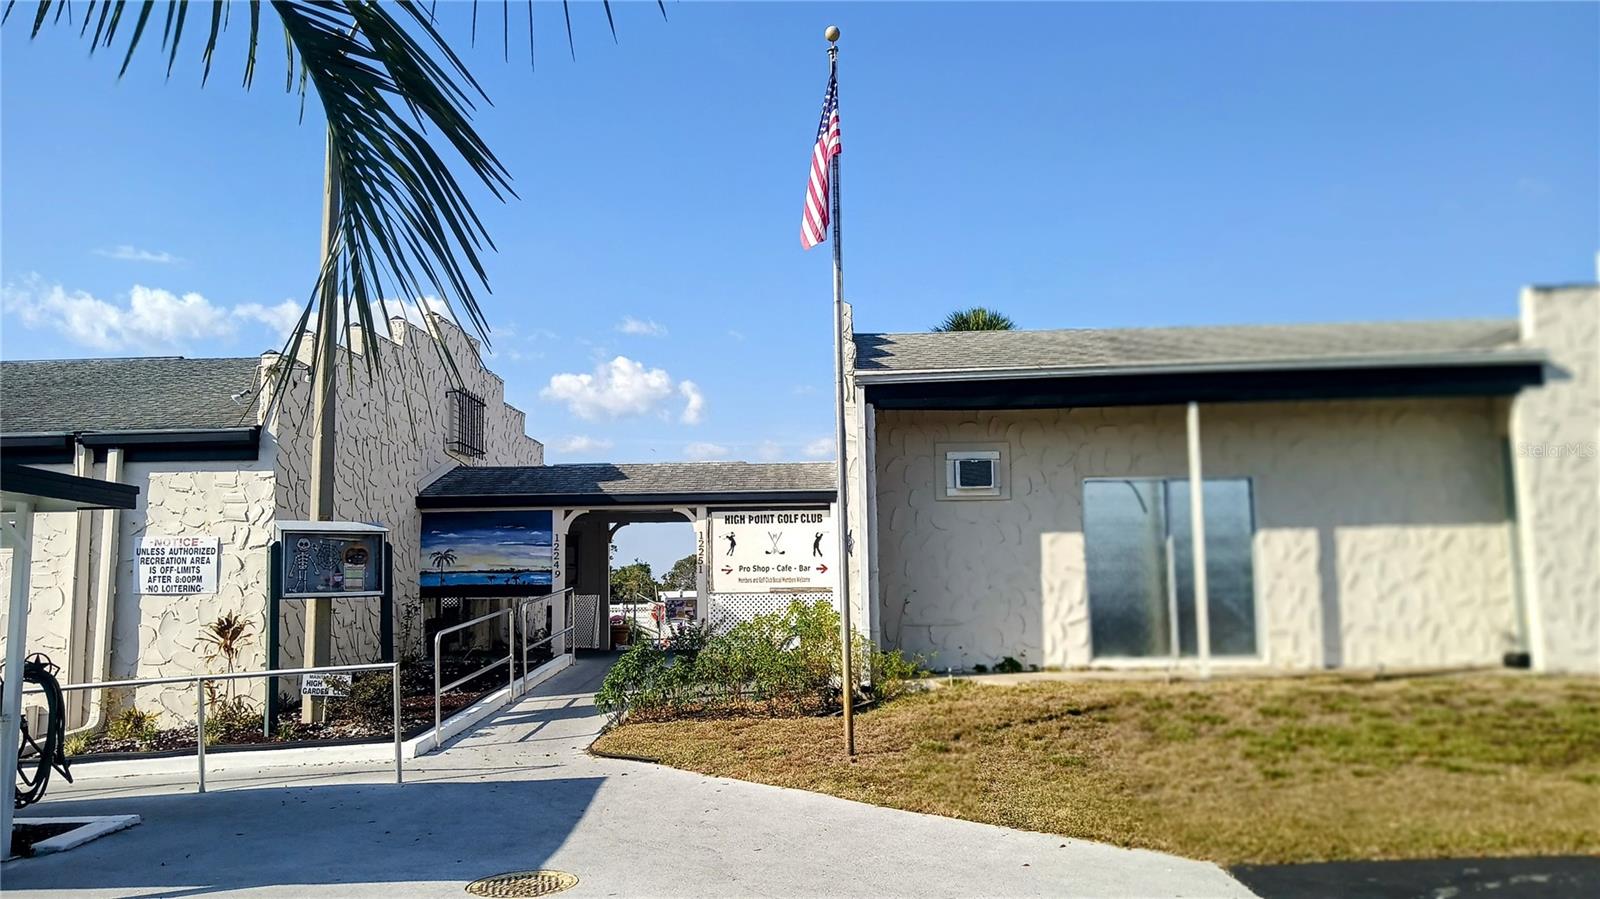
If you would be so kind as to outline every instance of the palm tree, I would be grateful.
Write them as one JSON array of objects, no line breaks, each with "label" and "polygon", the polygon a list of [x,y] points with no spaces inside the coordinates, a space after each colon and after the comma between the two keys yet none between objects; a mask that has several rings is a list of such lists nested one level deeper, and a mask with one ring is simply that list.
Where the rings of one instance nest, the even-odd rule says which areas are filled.
[{"label": "palm tree", "polygon": [[941,323],[933,328],[933,332],[974,331],[1003,331],[1015,330],[1016,326],[1011,318],[995,310],[980,306],[974,306],[949,313]]},{"label": "palm tree", "polygon": [[[467,321],[488,348],[488,325],[476,292],[489,290],[480,252],[495,247],[445,156],[455,156],[498,201],[515,196],[508,171],[479,136],[470,120],[477,101],[490,101],[435,25],[434,8],[409,0],[391,4],[349,0],[271,0],[287,44],[286,89],[317,97],[327,120],[329,186],[327,252],[281,358],[296,360],[314,308],[321,302],[320,321],[337,323],[341,318],[360,331],[368,378],[379,372],[381,346],[374,306],[389,318],[391,302],[438,296],[450,318]],[[119,73],[124,75],[150,24],[155,3],[126,0],[89,0],[85,3],[39,0],[32,17],[31,36],[64,20],[91,41],[90,51],[108,47],[131,27]],[[189,11],[201,4],[166,3],[160,47],[170,76],[176,62]],[[210,3],[209,32],[201,56],[203,84],[209,78],[220,33],[229,27],[233,2]],[[242,86],[248,89],[254,80],[263,3],[250,0]],[[296,366],[279,365],[267,395],[282,398]],[[503,48],[509,59],[510,4],[502,3]],[[460,378],[441,341],[434,340],[453,378]],[[573,47],[570,9],[563,3],[569,47]],[[527,5],[529,51],[532,56],[532,0]],[[312,369],[329,347],[318,340]],[[0,21],[7,21],[17,3],[9,0]],[[472,36],[477,37],[477,4],[472,6]],[[611,8],[608,0],[603,5],[615,40]]]},{"label": "palm tree", "polygon": [[437,568],[442,577],[443,569],[448,565],[452,565],[458,560],[452,549],[445,549],[432,552],[430,556],[431,563]]}]

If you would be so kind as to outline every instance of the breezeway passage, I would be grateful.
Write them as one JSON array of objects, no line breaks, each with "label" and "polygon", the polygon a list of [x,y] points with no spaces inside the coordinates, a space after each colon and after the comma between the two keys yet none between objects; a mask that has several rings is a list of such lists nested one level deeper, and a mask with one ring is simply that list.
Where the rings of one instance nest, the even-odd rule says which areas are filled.
[{"label": "breezeway passage", "polygon": [[714,778],[652,765],[591,757],[585,750],[604,722],[591,703],[609,659],[587,657],[446,750],[408,764],[406,785],[394,786],[383,769],[329,766],[233,773],[217,777],[202,797],[185,778],[90,780],[53,792],[38,814],[138,812],[144,825],[63,854],[8,863],[3,874],[8,896],[187,895],[220,892],[256,896],[461,896],[467,882],[502,872],[549,867],[577,874],[581,882],[563,896],[734,896],[905,895],[928,896],[1251,896],[1248,890],[1210,863],[860,804],[817,794]]}]

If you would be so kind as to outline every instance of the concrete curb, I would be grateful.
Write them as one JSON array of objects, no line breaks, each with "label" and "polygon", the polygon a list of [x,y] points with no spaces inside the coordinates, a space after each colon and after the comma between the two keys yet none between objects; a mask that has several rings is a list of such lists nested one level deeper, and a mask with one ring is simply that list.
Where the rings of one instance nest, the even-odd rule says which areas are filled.
[{"label": "concrete curb", "polygon": [[32,848],[33,856],[45,855],[74,848],[99,837],[125,829],[141,823],[141,817],[135,814],[102,816],[19,818],[14,819],[14,824],[62,824],[79,823],[81,826],[34,844]]}]

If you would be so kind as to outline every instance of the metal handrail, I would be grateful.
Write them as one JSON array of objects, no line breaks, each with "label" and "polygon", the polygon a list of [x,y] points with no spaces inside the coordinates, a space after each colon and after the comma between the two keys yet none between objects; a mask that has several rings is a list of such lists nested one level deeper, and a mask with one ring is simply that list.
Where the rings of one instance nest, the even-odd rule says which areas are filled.
[{"label": "metal handrail", "polygon": [[[197,792],[206,793],[205,740],[205,682],[224,681],[321,673],[348,673],[386,670],[391,672],[396,784],[403,783],[400,664],[396,662],[314,667],[214,674],[190,675],[71,684],[59,686],[62,691],[147,687],[194,682],[196,690]],[[24,692],[40,693],[44,690],[36,685],[24,684]]]},{"label": "metal handrail", "polygon": [[[514,692],[515,668],[513,661],[515,649],[515,622],[510,620],[513,609],[506,608],[435,632],[433,657],[435,722],[434,733],[435,746],[439,743],[442,720],[442,707],[441,698],[443,690],[452,689],[476,678],[502,664],[508,666],[508,694]],[[492,661],[483,667],[447,685],[441,685],[441,671],[442,639],[445,635],[501,617],[507,618],[512,631],[508,636],[507,654],[503,657]]]},{"label": "metal handrail", "polygon": [[[574,631],[573,619],[570,608],[575,591],[572,586],[552,594],[526,597],[517,602],[515,624],[521,632],[522,644],[521,663],[524,669],[524,678],[527,674],[528,658],[528,649],[553,641],[557,637],[570,637]],[[528,641],[529,631],[526,616],[527,609],[534,603],[550,601],[563,596],[567,597],[563,610],[563,620],[567,622],[567,626],[531,643]],[[563,655],[573,648],[569,639],[563,648]]]}]

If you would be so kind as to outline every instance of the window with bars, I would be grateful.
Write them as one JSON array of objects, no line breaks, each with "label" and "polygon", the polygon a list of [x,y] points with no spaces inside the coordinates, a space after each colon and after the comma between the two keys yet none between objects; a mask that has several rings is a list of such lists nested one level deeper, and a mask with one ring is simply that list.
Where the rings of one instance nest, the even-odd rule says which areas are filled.
[{"label": "window with bars", "polygon": [[447,401],[450,411],[450,427],[446,442],[446,449],[454,454],[475,457],[485,455],[485,403],[480,397],[462,389],[452,389],[447,394]]}]

